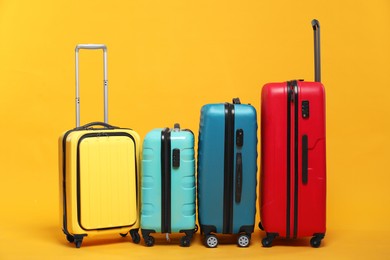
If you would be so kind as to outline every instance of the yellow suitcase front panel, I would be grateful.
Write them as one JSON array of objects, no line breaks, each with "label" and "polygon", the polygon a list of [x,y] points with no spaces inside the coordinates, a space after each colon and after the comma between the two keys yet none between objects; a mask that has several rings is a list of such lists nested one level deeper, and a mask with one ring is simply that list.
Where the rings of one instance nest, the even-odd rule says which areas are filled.
[{"label": "yellow suitcase front panel", "polygon": [[80,139],[78,147],[77,191],[78,197],[78,217],[80,226],[86,230],[90,230],[111,228],[134,225],[137,220],[137,199],[136,195],[137,185],[135,144],[133,139],[129,136],[102,136],[98,137],[85,135]]}]

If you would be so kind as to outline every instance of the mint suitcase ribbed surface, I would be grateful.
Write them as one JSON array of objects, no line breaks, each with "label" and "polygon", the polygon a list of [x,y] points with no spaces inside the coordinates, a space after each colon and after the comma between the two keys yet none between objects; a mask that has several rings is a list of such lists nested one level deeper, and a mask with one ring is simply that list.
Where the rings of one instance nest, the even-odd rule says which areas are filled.
[{"label": "mint suitcase ribbed surface", "polygon": [[195,223],[196,219],[195,214],[196,209],[195,200],[196,196],[195,179],[194,136],[190,130],[180,130],[179,126],[175,124],[175,128],[158,128],[151,131],[147,134],[143,142],[142,159],[141,190],[141,228],[143,237],[146,245],[151,247],[154,243],[154,238],[149,234],[154,233],[185,233],[180,242],[182,246],[189,246],[191,237],[195,231]]}]

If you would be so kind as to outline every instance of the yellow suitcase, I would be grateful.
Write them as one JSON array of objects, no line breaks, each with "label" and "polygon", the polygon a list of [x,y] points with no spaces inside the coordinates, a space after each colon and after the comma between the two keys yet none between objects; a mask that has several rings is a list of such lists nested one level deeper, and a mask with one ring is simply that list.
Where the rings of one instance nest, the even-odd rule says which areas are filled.
[{"label": "yellow suitcase", "polygon": [[[139,214],[140,210],[139,201],[140,139],[138,134],[133,130],[115,127],[107,124],[108,115],[107,110],[107,49],[105,45],[89,44],[83,44],[76,47],[76,128],[65,132],[59,139],[60,204],[61,208],[62,229],[68,241],[75,244],[79,249],[85,236],[91,237],[100,234],[114,234],[126,236],[129,232],[134,243],[139,243],[140,237],[138,232],[139,226]],[[80,49],[103,49],[104,59],[104,112],[105,122],[93,122],[80,127],[79,87],[78,74],[78,53]]]}]

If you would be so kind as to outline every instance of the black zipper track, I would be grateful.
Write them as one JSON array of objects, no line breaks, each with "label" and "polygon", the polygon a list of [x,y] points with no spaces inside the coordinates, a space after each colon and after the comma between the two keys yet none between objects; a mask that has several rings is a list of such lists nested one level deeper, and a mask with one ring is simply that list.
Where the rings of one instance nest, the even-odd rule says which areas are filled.
[{"label": "black zipper track", "polygon": [[298,130],[299,114],[299,109],[298,90],[298,86],[297,81],[293,81],[292,86],[293,84],[294,90],[294,103],[295,101],[294,108],[295,112],[294,113],[294,224],[293,237],[297,239],[298,223],[298,190],[299,185],[298,175],[299,167],[298,163],[299,151],[298,149],[299,141],[298,135],[299,136]]},{"label": "black zipper track", "polygon": [[[134,223],[130,224],[131,225],[121,226],[105,227],[94,229],[87,229],[82,226],[81,221],[81,209],[80,186],[80,144],[85,138],[89,138],[103,136],[124,136],[128,137],[133,140],[135,149],[136,151],[136,143],[133,137],[129,134],[125,132],[97,132],[95,133],[88,133],[82,136],[79,140],[77,146],[77,213],[79,226],[83,229],[87,231],[96,230],[100,230],[115,229],[123,227],[130,226],[134,225]],[[136,161],[137,161],[136,153],[134,154],[135,166],[135,174],[138,170]],[[136,204],[137,211],[138,213],[138,192],[136,192],[136,200],[137,206]],[[138,180],[137,173],[136,176],[136,191],[138,191]]]},{"label": "black zipper track", "polygon": [[290,238],[290,209],[291,205],[290,201],[291,201],[290,195],[291,191],[291,109],[290,105],[292,100],[291,97],[291,83],[289,80],[287,83],[287,160],[286,164],[287,172],[286,178],[287,177],[287,184],[286,191],[287,195],[286,202],[286,238]]},{"label": "black zipper track", "polygon": [[225,134],[224,157],[224,188],[223,211],[223,228],[222,233],[227,234],[232,233],[233,223],[233,194],[234,154],[234,105],[229,103],[225,103]]},{"label": "black zipper track", "polygon": [[161,133],[161,178],[162,182],[161,193],[161,233],[171,233],[171,162],[171,133],[169,128],[165,128]]}]

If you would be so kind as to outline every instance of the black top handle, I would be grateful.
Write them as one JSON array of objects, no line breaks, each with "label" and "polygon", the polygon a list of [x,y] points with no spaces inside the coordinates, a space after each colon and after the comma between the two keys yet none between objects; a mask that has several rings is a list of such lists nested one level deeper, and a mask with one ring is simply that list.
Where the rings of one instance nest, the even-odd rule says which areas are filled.
[{"label": "black top handle", "polygon": [[315,81],[317,82],[321,82],[321,68],[320,49],[320,28],[319,21],[315,19],[313,19],[311,23],[313,28],[314,36],[314,53],[315,73]]},{"label": "black top handle", "polygon": [[82,126],[76,127],[75,130],[85,130],[92,129],[92,127],[97,126],[101,126],[106,129],[117,129],[118,127],[110,125],[110,124],[103,122],[93,122],[86,124]]}]

